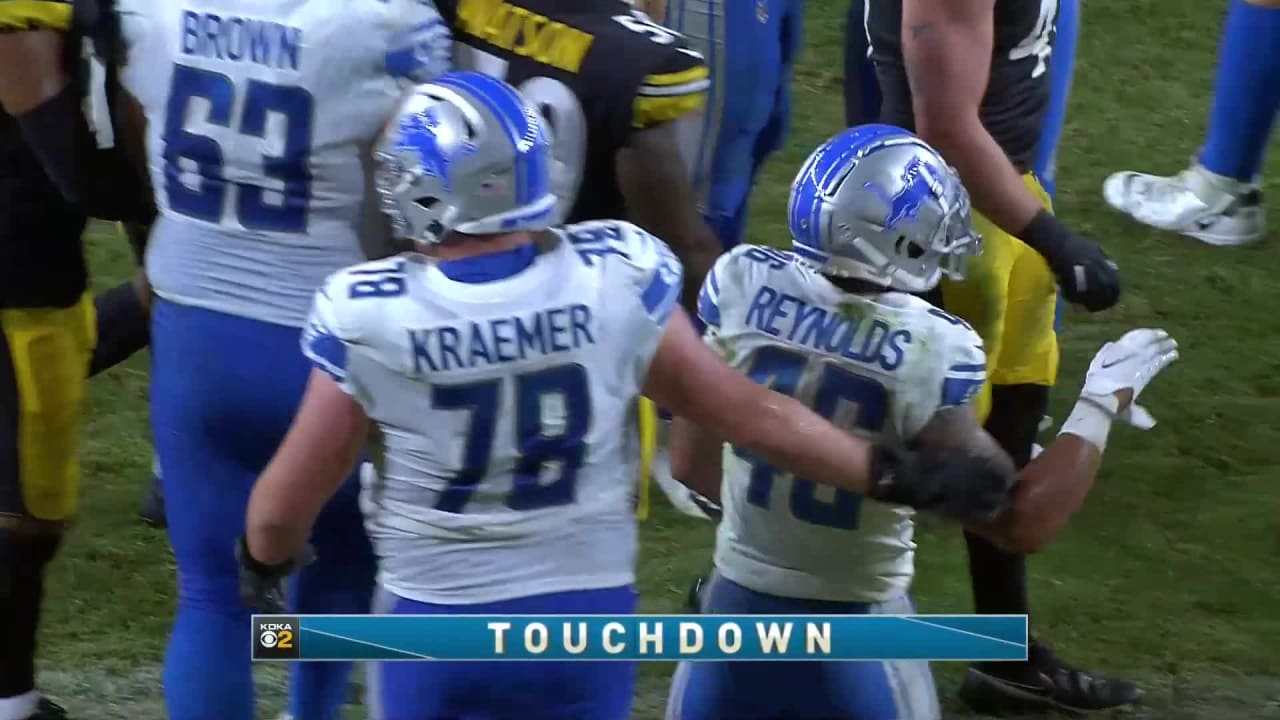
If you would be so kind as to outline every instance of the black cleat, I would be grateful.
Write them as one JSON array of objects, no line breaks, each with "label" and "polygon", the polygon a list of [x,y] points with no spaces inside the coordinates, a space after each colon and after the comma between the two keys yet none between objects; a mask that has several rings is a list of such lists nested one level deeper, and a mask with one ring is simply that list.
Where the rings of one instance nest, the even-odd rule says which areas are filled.
[{"label": "black cleat", "polygon": [[1142,696],[1141,690],[1132,683],[1066,665],[1047,647],[1032,639],[1027,662],[980,663],[970,667],[959,691],[960,699],[977,713],[998,717],[1054,711],[1077,715],[1138,703]]},{"label": "black cleat", "polygon": [[708,583],[709,575],[702,575],[695,578],[691,586],[686,597],[686,609],[691,612],[700,614],[702,606],[702,594]]},{"label": "black cleat", "polygon": [[159,478],[153,476],[149,484],[148,490],[138,511],[139,518],[146,524],[155,528],[162,529],[167,528],[167,519],[165,511],[165,506],[161,482]]},{"label": "black cleat", "polygon": [[61,706],[45,697],[41,697],[35,713],[28,718],[28,720],[70,720],[67,711]]}]

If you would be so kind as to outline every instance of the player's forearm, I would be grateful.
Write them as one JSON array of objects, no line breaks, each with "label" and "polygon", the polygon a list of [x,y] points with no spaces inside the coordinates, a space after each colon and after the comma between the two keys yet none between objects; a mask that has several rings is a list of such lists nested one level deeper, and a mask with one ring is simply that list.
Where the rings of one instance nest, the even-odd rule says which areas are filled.
[{"label": "player's forearm", "polygon": [[283,563],[302,554],[316,517],[328,496],[320,499],[301,491],[306,479],[280,467],[278,455],[256,483],[247,509],[245,537],[250,554],[257,561],[267,565]]},{"label": "player's forearm", "polygon": [[748,449],[769,463],[816,482],[864,495],[872,493],[871,465],[872,443],[838,429],[796,400],[752,383],[750,392],[741,392],[734,401],[726,403],[717,424],[708,427],[736,446]]},{"label": "player's forearm", "polygon": [[[957,121],[953,115],[950,120],[939,119],[928,121],[917,120],[917,128],[922,139],[934,146],[957,171],[969,194],[975,209],[994,224],[1011,235],[1020,236],[1043,208],[1039,200],[1029,191],[1021,176],[1000,147],[977,118],[976,114],[972,119]],[[932,112],[944,115],[945,109]]]},{"label": "player's forearm", "polygon": [[311,382],[290,431],[254,487],[246,515],[246,539],[250,553],[255,560],[266,565],[282,563],[295,557],[303,550],[315,519],[354,467],[368,434],[368,422],[361,408],[328,377],[319,371],[313,371]]},{"label": "player's forearm", "polygon": [[795,400],[758,385],[735,371],[703,344],[684,311],[676,310],[670,317],[660,345],[648,368],[643,394],[717,438],[751,450],[769,462],[813,480],[866,495],[872,488],[872,444],[841,431]]},{"label": "player's forearm", "polygon": [[977,210],[998,226],[1017,236],[1042,208],[1039,202],[1024,185],[1020,175],[982,123],[980,111],[989,81],[992,49],[994,45],[994,13],[991,0],[907,0],[903,5],[902,47],[904,63],[910,86],[916,131],[924,140],[936,148],[958,172]]},{"label": "player's forearm", "polygon": [[687,487],[714,502],[719,502],[722,473],[723,443],[718,437],[684,418],[676,417],[672,421],[668,444],[671,460],[672,476]]},{"label": "player's forearm", "polygon": [[684,285],[682,289],[681,301],[684,308],[696,316],[699,292],[702,285],[721,253],[721,245],[715,233],[698,218],[683,229],[673,234],[677,239],[670,244],[673,250],[681,260],[684,267]]},{"label": "player's forearm", "polygon": [[276,456],[255,485],[246,515],[246,537],[251,556],[263,564],[271,565],[285,562],[299,555],[305,547],[316,518],[355,464],[359,452],[348,452],[343,448],[328,452],[318,452],[313,462],[300,462],[290,457]]},{"label": "player's forearm", "polygon": [[1019,473],[1010,508],[996,521],[988,526],[971,528],[992,540],[1005,549],[1020,554],[1032,554],[1042,550],[1053,541],[1083,504],[1094,483],[1101,462],[1102,452],[1096,445],[1075,434],[1064,433]]},{"label": "player's forearm", "polygon": [[683,137],[702,124],[693,122],[701,114],[695,114],[637,132],[632,138],[631,145],[619,151],[617,157],[617,177],[630,220],[667,243],[684,265],[683,307],[696,317],[697,297],[704,279],[721,253],[722,243],[698,212]]}]

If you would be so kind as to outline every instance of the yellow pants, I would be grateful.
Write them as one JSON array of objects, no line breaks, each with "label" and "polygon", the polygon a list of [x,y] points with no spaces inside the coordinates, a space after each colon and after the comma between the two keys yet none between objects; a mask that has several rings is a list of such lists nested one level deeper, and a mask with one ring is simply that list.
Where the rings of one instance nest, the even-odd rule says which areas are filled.
[{"label": "yellow pants", "polygon": [[87,293],[76,305],[65,309],[0,309],[0,523],[25,519],[53,522],[68,521],[76,512],[79,477],[79,441],[82,407],[86,394],[88,366],[96,340],[96,322],[93,296]]},{"label": "yellow pants", "polygon": [[[944,281],[942,285],[943,303],[947,311],[967,321],[983,339],[987,355],[987,383],[974,403],[979,419],[985,422],[991,407],[991,385],[1034,384],[1052,386],[1056,378],[1059,359],[1059,350],[1054,326],[1057,300],[1056,280],[1042,256],[1017,238],[1003,231],[976,213],[974,227],[984,238],[984,248],[981,255],[970,260],[965,279],[959,282]],[[1052,210],[1051,200],[1034,176],[1027,174],[1023,180],[1048,209]]]}]

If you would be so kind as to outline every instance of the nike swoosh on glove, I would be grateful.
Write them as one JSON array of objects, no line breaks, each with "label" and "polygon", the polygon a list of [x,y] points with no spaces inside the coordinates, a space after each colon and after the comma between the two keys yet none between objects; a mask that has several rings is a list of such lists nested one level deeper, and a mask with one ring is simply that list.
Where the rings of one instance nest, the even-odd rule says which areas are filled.
[{"label": "nike swoosh on glove", "polygon": [[1132,390],[1133,397],[1128,407],[1112,414],[1116,418],[1142,430],[1151,429],[1156,423],[1154,417],[1137,402],[1141,393],[1156,376],[1179,357],[1177,342],[1163,329],[1140,328],[1128,332],[1118,340],[1104,345],[1093,358],[1086,376],[1081,396],[1104,408],[1114,407],[1114,393],[1127,389]]}]

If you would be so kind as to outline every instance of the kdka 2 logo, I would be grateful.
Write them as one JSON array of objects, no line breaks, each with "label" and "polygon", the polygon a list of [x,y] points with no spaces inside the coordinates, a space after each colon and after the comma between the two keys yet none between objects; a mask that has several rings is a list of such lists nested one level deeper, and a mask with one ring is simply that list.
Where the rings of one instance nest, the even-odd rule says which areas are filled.
[{"label": "kdka 2 logo", "polygon": [[300,632],[298,618],[291,616],[253,615],[253,660],[294,660],[299,658],[299,636]]}]

